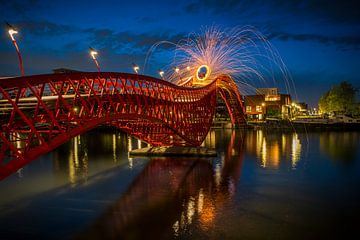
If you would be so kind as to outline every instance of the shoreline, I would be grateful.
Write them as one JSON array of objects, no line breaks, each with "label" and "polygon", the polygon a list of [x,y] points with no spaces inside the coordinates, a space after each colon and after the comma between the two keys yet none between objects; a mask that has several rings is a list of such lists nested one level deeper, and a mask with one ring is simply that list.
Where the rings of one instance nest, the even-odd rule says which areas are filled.
[{"label": "shoreline", "polygon": [[349,131],[360,131],[360,124],[358,123],[296,123],[288,121],[279,121],[277,122],[273,121],[269,121],[271,122],[252,123],[248,123],[248,125],[253,127],[255,129],[293,129],[297,130],[301,129],[308,130],[318,130],[323,131],[321,130],[328,131],[326,130]]}]

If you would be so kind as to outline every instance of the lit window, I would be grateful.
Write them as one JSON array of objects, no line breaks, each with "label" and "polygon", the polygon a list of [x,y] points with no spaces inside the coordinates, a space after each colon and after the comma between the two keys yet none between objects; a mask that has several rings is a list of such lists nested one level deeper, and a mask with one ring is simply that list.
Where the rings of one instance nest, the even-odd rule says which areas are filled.
[{"label": "lit window", "polygon": [[280,101],[280,95],[269,95],[265,97],[265,101]]},{"label": "lit window", "polygon": [[262,112],[262,106],[257,105],[256,108],[257,113],[258,112]]},{"label": "lit window", "polygon": [[251,112],[251,106],[246,106],[246,112]]}]

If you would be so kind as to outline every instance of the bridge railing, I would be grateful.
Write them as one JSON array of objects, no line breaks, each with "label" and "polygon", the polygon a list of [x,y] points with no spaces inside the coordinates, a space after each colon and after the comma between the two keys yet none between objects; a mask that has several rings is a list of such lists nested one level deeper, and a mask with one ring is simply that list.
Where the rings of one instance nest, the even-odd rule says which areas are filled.
[{"label": "bridge railing", "polygon": [[215,110],[217,85],[215,81],[211,84],[201,88],[191,88],[177,86],[162,80],[140,75],[120,73],[73,73],[71,74],[54,74],[2,79],[0,83],[0,164],[14,170],[43,154],[50,151],[75,136],[85,132],[97,126],[105,124],[115,126],[153,145],[200,145],[205,137],[210,127]]}]

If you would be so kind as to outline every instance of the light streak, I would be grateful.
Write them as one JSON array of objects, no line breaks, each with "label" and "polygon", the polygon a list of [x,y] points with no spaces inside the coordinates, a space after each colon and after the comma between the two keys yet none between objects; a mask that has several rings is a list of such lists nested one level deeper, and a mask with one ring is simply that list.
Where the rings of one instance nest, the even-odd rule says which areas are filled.
[{"label": "light streak", "polygon": [[[291,89],[296,94],[291,77],[277,50],[270,43],[262,33],[250,26],[238,27],[227,29],[222,29],[214,26],[205,28],[197,33],[192,33],[185,39],[180,40],[178,43],[172,43],[175,47],[173,62],[164,68],[165,72],[164,76],[169,81],[179,85],[184,85],[190,77],[194,84],[205,85],[222,75],[228,75],[235,81],[243,93],[247,93],[254,92],[256,87],[267,87],[272,86],[283,87],[289,94]],[[207,66],[208,72],[206,78],[199,78],[197,73],[200,66]],[[153,45],[149,51],[146,61],[149,59],[151,53],[161,44],[170,44],[166,40]],[[188,71],[180,71],[180,69],[185,69]]]}]

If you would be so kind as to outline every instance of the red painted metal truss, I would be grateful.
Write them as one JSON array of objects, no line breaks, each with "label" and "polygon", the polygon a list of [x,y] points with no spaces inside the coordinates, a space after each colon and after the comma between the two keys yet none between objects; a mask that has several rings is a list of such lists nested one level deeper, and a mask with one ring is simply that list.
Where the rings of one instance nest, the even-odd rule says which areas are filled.
[{"label": "red painted metal truss", "polygon": [[69,74],[57,74],[32,76],[4,79],[0,80],[0,178],[5,177],[39,156],[52,150],[74,137],[100,125],[112,125],[154,146],[169,145],[190,145],[197,146],[201,144],[209,131],[215,111],[217,92],[224,99],[228,108],[233,124],[239,124],[244,122],[244,115],[242,101],[236,85],[229,77],[222,76],[210,84],[200,88],[181,87],[162,80],[140,75],[121,73],[73,73]]}]

